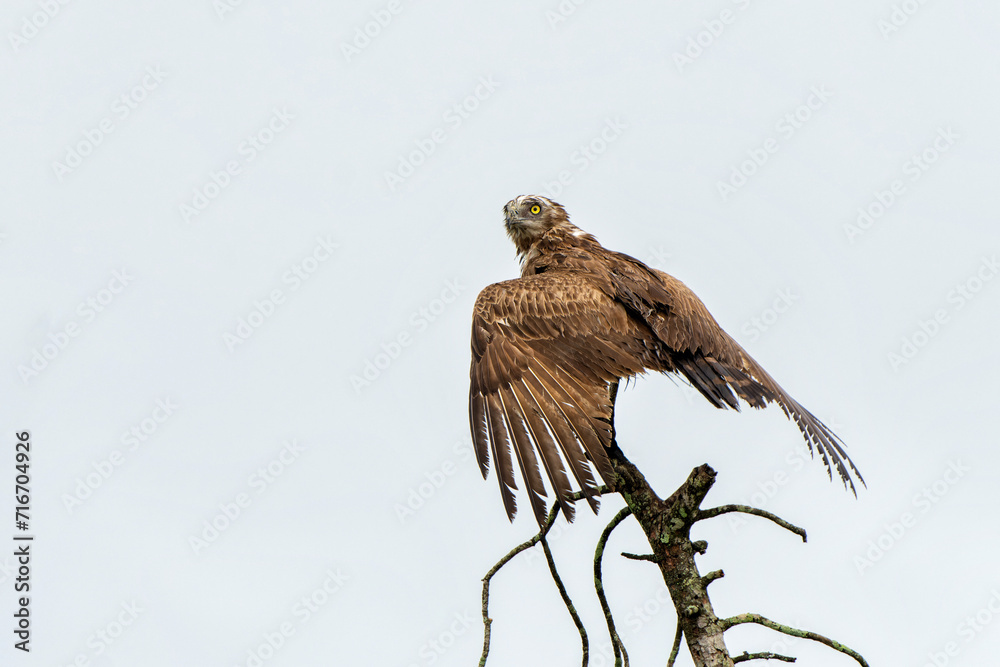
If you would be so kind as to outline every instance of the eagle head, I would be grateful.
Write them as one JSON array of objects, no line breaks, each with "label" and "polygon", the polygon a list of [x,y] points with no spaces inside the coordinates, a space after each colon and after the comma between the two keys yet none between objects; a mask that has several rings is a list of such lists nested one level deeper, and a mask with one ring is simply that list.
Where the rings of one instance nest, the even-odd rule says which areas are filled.
[{"label": "eagle head", "polygon": [[539,195],[521,195],[510,201],[504,206],[505,226],[507,233],[515,244],[519,254],[523,256],[534,242],[551,229],[558,227],[573,227],[564,208],[559,204]]}]

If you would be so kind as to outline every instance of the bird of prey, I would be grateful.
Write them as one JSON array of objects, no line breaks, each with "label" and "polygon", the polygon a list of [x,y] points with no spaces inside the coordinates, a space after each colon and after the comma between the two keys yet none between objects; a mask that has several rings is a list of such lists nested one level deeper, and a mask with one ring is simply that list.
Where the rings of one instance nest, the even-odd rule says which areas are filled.
[{"label": "bird of prey", "polygon": [[598,499],[589,493],[596,488],[594,469],[605,481],[613,480],[607,449],[613,440],[613,407],[619,381],[651,370],[684,376],[714,407],[739,409],[739,398],[756,409],[775,402],[800,429],[811,451],[818,450],[830,476],[835,468],[845,485],[855,492],[852,473],[864,482],[834,433],[784,391],[758,363],[720,327],[699,298],[679,280],[632,257],[604,248],[594,237],[572,224],[563,206],[539,195],[521,195],[504,205],[505,227],[516,248],[522,266],[521,277],[490,285],[479,294],[474,305],[471,347],[470,423],[477,460],[485,479],[492,453],[505,510],[511,521],[516,513],[514,466],[515,459],[538,524],[545,522],[547,493],[540,468],[544,470],[560,507],[569,521],[574,519],[570,473],[596,513]]}]

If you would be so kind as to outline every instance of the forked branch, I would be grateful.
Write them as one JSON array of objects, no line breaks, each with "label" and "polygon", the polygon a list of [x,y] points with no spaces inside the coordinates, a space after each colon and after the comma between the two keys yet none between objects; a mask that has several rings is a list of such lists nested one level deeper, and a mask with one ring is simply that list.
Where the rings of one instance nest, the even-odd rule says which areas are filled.
[{"label": "forked branch", "polygon": [[[543,541],[551,528],[559,512],[559,504],[554,504],[547,517],[545,524],[539,532],[531,538],[515,547],[496,563],[483,578],[482,601],[482,616],[484,624],[484,642],[479,667],[485,667],[490,649],[492,620],[489,616],[488,612],[490,585],[493,576],[505,565],[517,555]],[[586,633],[558,575],[548,547],[544,544],[547,560],[550,564],[550,571],[577,627],[581,634],[583,646],[583,666],[586,667],[588,659],[588,645]],[[589,495],[601,495],[609,491],[609,487],[601,485]],[[571,495],[572,500],[579,500],[585,497],[583,492],[577,492]]]},{"label": "forked branch", "polygon": [[[749,514],[765,518],[806,540],[806,531],[765,510],[733,504],[703,510],[700,506],[715,480],[716,472],[706,464],[695,468],[681,487],[665,500],[658,497],[639,470],[626,458],[614,441],[608,451],[614,472],[613,489],[624,498],[626,505],[605,528],[598,542],[594,559],[595,588],[608,625],[617,666],[628,667],[628,655],[617,631],[604,588],[602,573],[603,555],[611,532],[630,515],[635,517],[647,537],[652,553],[647,555],[621,554],[628,559],[653,562],[657,566],[669,590],[677,615],[677,628],[667,665],[673,666],[684,638],[696,667],[731,667],[735,664],[755,660],[794,662],[795,658],[770,652],[744,653],[735,657],[730,655],[723,639],[724,632],[737,625],[748,623],[758,624],[789,635],[818,642],[854,658],[862,667],[869,667],[861,655],[840,643],[818,634],[786,626],[752,613],[726,618],[716,616],[707,593],[708,585],[724,576],[720,569],[701,576],[695,563],[695,556],[706,552],[707,543],[690,539],[690,529],[696,522],[734,512]],[[492,577],[517,554],[541,542],[553,579],[581,637],[584,667],[588,664],[589,650],[587,633],[559,576],[545,538],[559,511],[555,504],[539,533],[513,549],[492,568],[483,579],[482,609],[484,625],[484,645],[479,667],[485,667],[490,645],[492,620],[488,616],[489,587]],[[610,486],[598,487],[597,494],[606,494]],[[572,495],[576,501],[584,496],[581,492]]]}]

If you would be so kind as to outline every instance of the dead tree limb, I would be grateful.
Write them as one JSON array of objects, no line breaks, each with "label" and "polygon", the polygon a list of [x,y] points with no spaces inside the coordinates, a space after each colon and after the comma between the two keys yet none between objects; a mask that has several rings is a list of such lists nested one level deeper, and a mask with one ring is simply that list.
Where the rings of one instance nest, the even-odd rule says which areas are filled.
[{"label": "dead tree limb", "polygon": [[626,507],[621,510],[607,526],[602,533],[595,550],[594,565],[595,588],[605,617],[612,643],[616,667],[620,666],[624,661],[624,667],[629,667],[628,656],[623,643],[616,630],[612,613],[604,591],[602,572],[602,562],[604,549],[612,531],[626,518],[631,514],[631,510]]},{"label": "dead tree limb", "polygon": [[786,662],[796,662],[796,658],[770,652],[762,652],[751,654],[745,651],[744,653],[733,658],[733,662],[736,663],[753,660],[769,660],[773,659]]},{"label": "dead tree limb", "polygon": [[[716,616],[707,593],[707,585],[723,576],[721,569],[700,576],[693,557],[707,548],[705,542],[691,542],[690,527],[698,521],[733,512],[742,512],[766,518],[806,540],[806,531],[765,510],[739,505],[728,505],[702,510],[700,504],[715,481],[716,472],[706,464],[694,469],[685,483],[666,500],[661,500],[648,484],[640,471],[630,462],[613,441],[609,452],[615,475],[614,488],[623,497],[645,533],[653,552],[653,557],[646,559],[656,563],[670,592],[678,617],[679,633],[683,633],[696,667],[729,667],[737,662],[728,652],[722,634],[731,627],[745,623],[756,623],[787,634],[816,641],[855,658],[863,667],[868,667],[862,656],[844,645],[818,634],[782,625],[755,614],[747,614],[725,619]],[[757,659],[787,660],[788,656],[745,653],[738,661]]]},{"label": "dead tree limb", "polygon": [[728,513],[737,512],[744,513],[766,518],[780,526],[800,536],[803,542],[807,541],[806,531],[765,510],[745,505],[731,504],[708,509],[699,509],[694,521],[699,521],[704,519],[713,518],[720,515]]},{"label": "dead tree limb", "polygon": [[[666,499],[660,499],[635,465],[630,463],[613,438],[608,451],[613,473],[608,486],[599,488],[598,493],[603,494],[612,489],[621,495],[627,504],[603,531],[595,553],[595,586],[608,625],[617,664],[628,666],[627,653],[615,627],[613,617],[605,594],[601,571],[603,555],[610,533],[630,515],[635,517],[647,538],[653,554],[645,555],[622,554],[634,560],[656,563],[669,590],[677,616],[677,629],[668,664],[673,666],[683,636],[696,667],[732,667],[735,663],[756,660],[795,661],[792,657],[771,653],[744,653],[734,658],[729,654],[723,638],[725,630],[740,624],[755,623],[786,634],[818,642],[854,658],[863,667],[868,666],[861,655],[840,643],[815,633],[785,626],[755,614],[745,614],[723,619],[716,615],[707,592],[708,585],[724,576],[720,569],[701,576],[695,562],[695,556],[706,552],[707,542],[690,540],[690,529],[696,522],[733,512],[740,512],[765,518],[806,540],[806,531],[769,512],[744,505],[728,505],[707,509],[699,507],[716,480],[716,472],[706,464],[694,469],[684,484]],[[558,513],[558,505],[554,505],[539,533],[510,552],[487,573],[483,580],[484,647],[479,667],[484,667],[488,656],[492,622],[488,615],[489,582],[499,569],[517,554],[541,542],[558,589],[581,635],[585,667],[588,659],[588,642],[586,633],[558,575],[545,538]],[[582,499],[582,492],[572,497]]]},{"label": "dead tree limb", "polygon": [[676,626],[675,636],[669,657],[667,664],[667,667],[673,667],[679,652],[681,640],[683,634],[679,618]]},{"label": "dead tree limb", "polygon": [[[558,503],[552,507],[547,517],[544,527],[533,537],[515,547],[496,563],[483,578],[482,601],[482,616],[484,624],[484,643],[479,666],[485,667],[490,649],[492,620],[489,616],[488,612],[490,585],[493,576],[507,563],[520,553],[536,545],[547,535],[555,520],[559,510]],[[593,491],[591,495],[601,495],[609,491],[609,487],[601,485]],[[583,492],[576,492],[571,496],[575,501],[584,498]]]},{"label": "dead tree limb", "polygon": [[860,654],[838,642],[813,632],[802,630],[774,622],[758,614],[750,613],[745,613],[721,621],[725,629],[741,624],[750,623],[758,624],[788,635],[812,640],[846,654],[853,658],[864,667],[868,667],[868,663]]},{"label": "dead tree limb", "polygon": [[697,667],[731,667],[733,663],[727,652],[723,639],[724,628],[713,610],[707,591],[707,583],[698,572],[694,558],[696,551],[689,534],[702,501],[715,480],[715,471],[705,464],[695,469],[684,484],[670,498],[663,500],[658,497],[639,470],[624,455],[613,440],[609,453],[615,476],[614,489],[623,497],[645,533],[663,578],[670,592],[678,617],[678,623]]},{"label": "dead tree limb", "polygon": [[630,560],[656,562],[656,557],[651,554],[634,554],[626,552],[622,552],[621,555],[625,558]]},{"label": "dead tree limb", "polygon": [[582,667],[587,667],[589,659],[589,643],[587,634],[584,626],[575,608],[557,571],[554,559],[546,539],[543,535],[540,539],[549,569],[554,581],[571,617],[581,636],[582,650]]}]

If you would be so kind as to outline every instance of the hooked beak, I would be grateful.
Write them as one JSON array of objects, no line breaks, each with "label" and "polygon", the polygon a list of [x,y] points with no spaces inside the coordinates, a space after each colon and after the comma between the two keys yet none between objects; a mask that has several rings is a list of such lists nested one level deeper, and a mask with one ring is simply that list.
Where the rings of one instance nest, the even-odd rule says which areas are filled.
[{"label": "hooked beak", "polygon": [[519,224],[521,221],[516,214],[516,209],[509,203],[504,206],[504,215],[505,225],[507,228],[511,228]]}]

